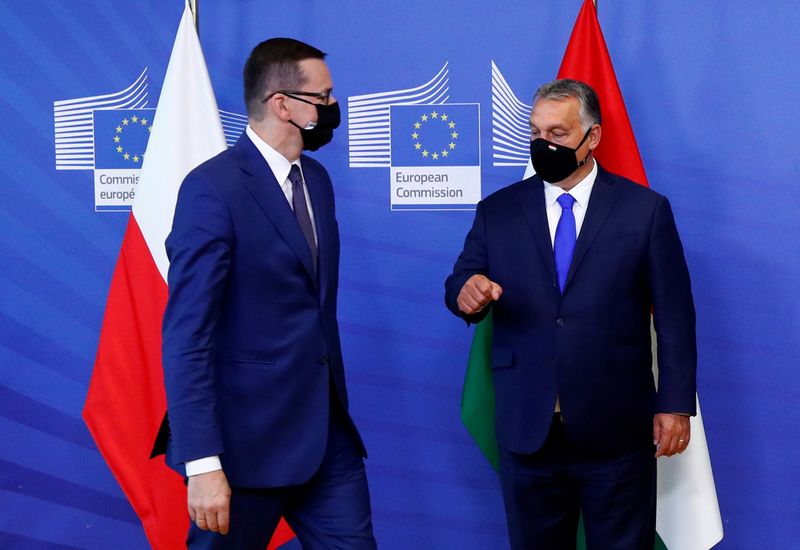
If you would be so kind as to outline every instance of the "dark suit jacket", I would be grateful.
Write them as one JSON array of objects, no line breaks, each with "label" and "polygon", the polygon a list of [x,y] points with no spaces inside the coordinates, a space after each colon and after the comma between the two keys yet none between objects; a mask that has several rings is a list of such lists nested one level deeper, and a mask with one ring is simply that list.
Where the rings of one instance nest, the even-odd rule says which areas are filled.
[{"label": "dark suit jacket", "polygon": [[314,213],[319,249],[318,274],[314,275],[310,250],[289,205],[264,158],[244,133],[236,145],[194,169],[185,179],[179,193],[172,231],[166,242],[169,259],[169,297],[163,324],[163,362],[171,432],[166,460],[181,473],[184,462],[219,453],[224,471],[232,487],[267,487],[307,482],[320,464],[326,447],[331,395],[337,395],[346,411],[347,400],[337,320],[339,241],[332,186],[326,170],[313,159],[303,156],[301,162]]},{"label": "dark suit jacket", "polygon": [[[499,445],[516,453],[531,453],[539,449],[547,436],[558,394],[568,437],[582,451],[601,453],[618,453],[652,444],[652,420],[655,412],[695,413],[696,362],[695,317],[689,277],[683,251],[667,199],[653,191],[599,168],[563,294],[559,291],[545,209],[543,182],[537,175],[496,192],[478,204],[474,223],[446,286],[446,304],[453,313],[463,317],[455,301],[464,283],[474,274],[483,274],[503,287],[501,299],[492,305],[494,330],[491,364],[496,395],[496,428]],[[650,318],[652,307],[658,338],[659,388],[656,394],[651,368]],[[465,319],[474,323],[484,318],[489,308]]]}]

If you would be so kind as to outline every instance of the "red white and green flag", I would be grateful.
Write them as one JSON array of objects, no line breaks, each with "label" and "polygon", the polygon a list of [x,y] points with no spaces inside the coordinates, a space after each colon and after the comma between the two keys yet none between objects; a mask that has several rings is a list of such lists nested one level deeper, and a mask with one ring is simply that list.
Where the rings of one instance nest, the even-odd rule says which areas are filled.
[{"label": "red white and green flag", "polygon": [[[680,455],[660,458],[658,464],[657,539],[653,548],[675,550],[708,550],[722,539],[723,531],[703,425],[698,401],[697,416],[691,419],[692,440],[686,451]],[[605,169],[648,187],[645,172],[605,41],[599,23],[593,0],[585,0],[574,27],[557,78],[572,78],[589,84],[599,96],[603,118],[603,138],[594,155]],[[490,364],[492,333],[491,313],[475,328],[462,395],[461,420],[494,468],[498,469],[498,452],[495,431],[495,399]],[[578,536],[579,548],[586,548],[582,532]],[[525,178],[535,173],[529,162]],[[654,374],[657,380],[656,354],[654,349]]]}]

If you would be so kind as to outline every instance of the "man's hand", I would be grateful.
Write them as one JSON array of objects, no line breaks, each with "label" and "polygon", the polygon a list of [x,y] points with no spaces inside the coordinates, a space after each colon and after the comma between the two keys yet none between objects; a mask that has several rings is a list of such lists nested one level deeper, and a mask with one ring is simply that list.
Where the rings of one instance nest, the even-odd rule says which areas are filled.
[{"label": "man's hand", "polygon": [[489,302],[498,300],[503,292],[502,288],[496,283],[490,280],[485,275],[477,274],[469,278],[462,288],[457,298],[457,303],[461,312],[467,315],[472,315],[482,310]]},{"label": "man's hand", "polygon": [[195,522],[200,529],[213,531],[224,535],[228,533],[231,490],[225,475],[221,469],[210,472],[188,477],[188,508],[191,521]]},{"label": "man's hand", "polygon": [[688,446],[690,439],[690,420],[688,416],[677,414],[663,413],[659,413],[654,416],[653,429],[653,434],[654,442],[657,446],[656,458],[663,456],[672,456],[677,453],[682,453]]}]

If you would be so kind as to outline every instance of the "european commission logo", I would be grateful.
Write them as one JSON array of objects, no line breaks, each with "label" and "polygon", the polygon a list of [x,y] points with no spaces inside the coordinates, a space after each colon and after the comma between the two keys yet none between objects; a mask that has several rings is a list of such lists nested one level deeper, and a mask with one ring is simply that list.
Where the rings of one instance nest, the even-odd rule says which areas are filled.
[{"label": "european commission logo", "polygon": [[[148,76],[146,67],[136,80],[126,88],[116,93],[54,101],[55,162],[57,170],[85,170],[94,172],[94,194],[95,212],[125,212],[130,211],[138,186],[139,178],[156,110],[148,107]],[[232,145],[246,127],[247,119],[246,115],[219,110],[227,145]]]},{"label": "european commission logo", "polygon": [[351,168],[390,168],[390,205],[392,210],[436,210],[473,209],[481,197],[480,148],[480,111],[478,103],[462,104],[449,103],[449,70],[446,62],[439,72],[426,83],[412,88],[348,97],[349,160]]},{"label": "european commission logo", "polygon": [[393,209],[452,209],[473,207],[480,199],[479,104],[424,104],[420,105],[395,105],[390,107],[391,145],[390,180],[391,204]]},{"label": "european commission logo", "polygon": [[140,171],[152,126],[152,120],[156,109],[115,109],[113,110],[94,110],[93,115],[94,139],[94,162],[95,206],[97,210],[115,210],[121,206],[128,207],[134,199]]}]

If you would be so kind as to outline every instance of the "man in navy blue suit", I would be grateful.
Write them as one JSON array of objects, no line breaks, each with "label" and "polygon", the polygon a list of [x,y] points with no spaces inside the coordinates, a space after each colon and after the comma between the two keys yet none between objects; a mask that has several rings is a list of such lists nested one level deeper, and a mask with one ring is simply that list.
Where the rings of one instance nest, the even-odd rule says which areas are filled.
[{"label": "man in navy blue suit", "polygon": [[172,230],[166,243],[170,263],[168,303],[163,322],[163,355],[170,435],[164,446],[169,464],[187,477],[189,514],[192,521],[187,542],[190,548],[265,548],[280,518],[285,517],[305,549],[375,549],[364,461],[366,451],[349,413],[337,320],[339,240],[332,185],[324,166],[301,152],[328,144],[340,120],[339,106],[332,94],[333,84],[322,51],[293,39],[275,38],[255,46],[244,68],[244,85],[249,124],[236,145],[193,170],[181,185]]},{"label": "man in navy blue suit", "polygon": [[[576,80],[558,80],[542,85],[535,95],[531,120],[531,156],[536,175],[491,194],[478,205],[473,225],[445,288],[447,308],[470,323],[479,322],[491,309],[494,326],[491,361],[496,398],[496,430],[500,453],[500,473],[511,546],[516,549],[574,549],[579,515],[583,514],[588,549],[653,549],[655,530],[656,458],[682,452],[689,443],[689,416],[695,414],[696,368],[695,315],[688,271],[669,203],[662,195],[599,168],[592,155],[602,136],[599,100],[590,86]],[[657,391],[651,371],[651,310],[657,335],[659,376]]]}]

